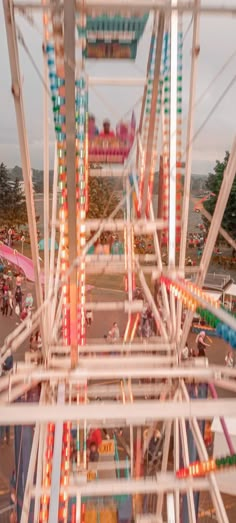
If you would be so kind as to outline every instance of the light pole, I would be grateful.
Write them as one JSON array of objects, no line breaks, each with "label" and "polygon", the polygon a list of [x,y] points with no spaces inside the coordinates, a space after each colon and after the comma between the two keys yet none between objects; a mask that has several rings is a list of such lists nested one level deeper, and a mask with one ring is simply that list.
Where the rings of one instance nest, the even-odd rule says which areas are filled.
[{"label": "light pole", "polygon": [[21,238],[21,253],[23,254],[24,245],[25,239],[24,235],[22,235]]}]

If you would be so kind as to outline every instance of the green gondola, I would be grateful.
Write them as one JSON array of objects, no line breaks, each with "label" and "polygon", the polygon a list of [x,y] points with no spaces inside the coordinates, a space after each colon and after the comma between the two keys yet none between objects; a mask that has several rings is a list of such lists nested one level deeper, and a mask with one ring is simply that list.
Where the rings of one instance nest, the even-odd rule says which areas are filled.
[{"label": "green gondola", "polygon": [[86,28],[78,27],[79,36],[86,36],[86,46],[84,52],[84,56],[88,59],[125,59],[134,60],[136,57],[138,43],[144,31],[148,18],[148,14],[141,16],[124,17],[119,15],[113,16],[103,15],[96,17],[88,16],[86,22]]}]

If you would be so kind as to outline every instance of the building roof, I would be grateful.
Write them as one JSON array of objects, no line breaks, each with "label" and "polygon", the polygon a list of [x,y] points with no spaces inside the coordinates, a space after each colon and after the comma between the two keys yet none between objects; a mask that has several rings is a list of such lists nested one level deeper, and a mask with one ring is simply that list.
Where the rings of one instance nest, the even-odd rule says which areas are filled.
[{"label": "building roof", "polygon": [[225,294],[232,296],[236,296],[236,284],[234,283],[230,283],[230,285],[226,288],[224,292],[225,292]]},{"label": "building roof", "polygon": [[222,296],[222,292],[212,291],[207,290],[206,292],[205,290],[205,294],[210,297],[214,299],[214,301],[218,301],[221,297]]}]

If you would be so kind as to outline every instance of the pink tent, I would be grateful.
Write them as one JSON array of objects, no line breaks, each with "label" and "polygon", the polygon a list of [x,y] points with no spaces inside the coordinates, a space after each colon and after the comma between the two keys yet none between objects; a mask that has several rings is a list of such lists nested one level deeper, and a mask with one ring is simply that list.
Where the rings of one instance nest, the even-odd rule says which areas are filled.
[{"label": "pink tent", "polygon": [[[23,271],[25,275],[27,280],[34,282],[35,280],[33,263],[31,259],[27,257],[15,250],[3,244],[0,244],[0,257],[1,257],[13,264],[17,266]],[[88,291],[94,288],[94,286],[88,285],[86,285],[86,290]],[[44,275],[45,274],[41,273],[41,283],[44,284]]]},{"label": "pink tent", "polygon": [[[32,281],[34,282],[35,280],[33,263],[31,259],[27,257],[15,250],[3,244],[0,244],[0,257],[4,258],[5,259],[11,263],[19,267],[24,273],[27,279],[27,280]],[[44,280],[43,274],[41,276],[42,280],[42,284]]]}]

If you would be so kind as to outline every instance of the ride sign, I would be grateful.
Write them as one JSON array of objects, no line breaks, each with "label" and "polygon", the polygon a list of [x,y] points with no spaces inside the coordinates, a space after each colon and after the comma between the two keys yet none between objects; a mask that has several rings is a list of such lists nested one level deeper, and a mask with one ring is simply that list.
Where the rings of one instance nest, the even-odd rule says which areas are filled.
[{"label": "ride sign", "polygon": [[87,475],[87,481],[92,481],[96,480],[97,476],[97,472],[93,470],[88,470]]},{"label": "ride sign", "polygon": [[113,440],[103,440],[99,448],[99,453],[100,455],[109,456],[114,456],[115,452],[115,445]]}]

